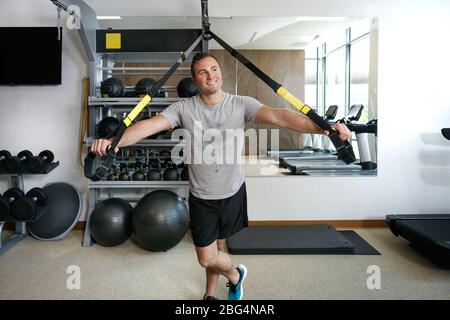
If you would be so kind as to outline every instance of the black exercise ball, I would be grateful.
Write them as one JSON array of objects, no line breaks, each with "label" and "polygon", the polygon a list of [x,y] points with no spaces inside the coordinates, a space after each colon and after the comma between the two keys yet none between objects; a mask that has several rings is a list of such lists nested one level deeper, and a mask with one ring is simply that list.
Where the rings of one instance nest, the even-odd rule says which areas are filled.
[{"label": "black exercise ball", "polygon": [[132,232],[132,225],[133,207],[125,200],[117,198],[110,198],[99,203],[94,209],[90,217],[89,222],[90,233],[97,243],[103,246],[107,246],[107,247],[120,245],[126,241],[130,236]]},{"label": "black exercise ball", "polygon": [[177,245],[183,238],[188,228],[188,224],[189,220],[187,207],[184,201],[176,194],[170,191],[164,190],[158,190],[148,194],[141,199],[136,206],[133,217],[133,235],[138,244],[144,249],[152,251],[165,251]]},{"label": "black exercise ball", "polygon": [[184,98],[188,98],[196,95],[199,94],[199,90],[193,79],[190,77],[188,77],[183,79],[178,83],[177,88],[177,92],[179,97]]},{"label": "black exercise ball", "polygon": [[104,117],[96,126],[96,134],[97,138],[103,138],[108,139],[114,136],[117,132],[119,128],[120,124],[120,120],[114,117]]},{"label": "black exercise ball", "polygon": [[120,79],[111,77],[105,80],[101,83],[101,95],[103,98],[114,97],[121,97],[123,96],[125,92],[125,88],[122,81]]}]

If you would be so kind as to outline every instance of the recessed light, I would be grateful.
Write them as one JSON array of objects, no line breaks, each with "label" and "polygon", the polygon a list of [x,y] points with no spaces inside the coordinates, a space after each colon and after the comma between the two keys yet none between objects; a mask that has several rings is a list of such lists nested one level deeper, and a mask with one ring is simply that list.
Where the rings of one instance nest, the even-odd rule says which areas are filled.
[{"label": "recessed light", "polygon": [[348,19],[345,17],[298,17],[297,16],[296,21],[344,21]]},{"label": "recessed light", "polygon": [[100,20],[120,20],[121,18],[121,16],[97,16],[97,19]]}]

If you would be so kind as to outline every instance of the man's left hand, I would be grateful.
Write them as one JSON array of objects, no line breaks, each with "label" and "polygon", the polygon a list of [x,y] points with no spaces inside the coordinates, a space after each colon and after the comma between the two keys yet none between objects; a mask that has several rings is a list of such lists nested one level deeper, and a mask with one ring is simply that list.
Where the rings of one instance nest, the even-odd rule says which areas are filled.
[{"label": "man's left hand", "polygon": [[[330,126],[335,129],[339,134],[339,136],[343,141],[348,140],[349,140],[351,136],[351,132],[350,131],[346,125],[341,123],[338,123]],[[324,134],[328,136],[329,132],[325,130]]]}]

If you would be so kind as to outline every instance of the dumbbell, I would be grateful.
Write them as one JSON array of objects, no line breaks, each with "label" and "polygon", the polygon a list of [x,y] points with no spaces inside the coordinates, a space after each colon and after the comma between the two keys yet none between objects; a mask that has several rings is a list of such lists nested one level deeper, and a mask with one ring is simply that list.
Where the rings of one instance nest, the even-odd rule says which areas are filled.
[{"label": "dumbbell", "polygon": [[135,171],[132,176],[132,180],[135,181],[145,181],[145,174],[143,171],[143,165],[141,162],[137,161],[136,162],[134,166],[135,170]]},{"label": "dumbbell", "polygon": [[121,165],[120,163],[120,169],[121,173],[119,175],[119,181],[129,181],[131,180],[130,176],[128,172],[128,166],[126,164],[122,163]]},{"label": "dumbbell", "polygon": [[11,212],[17,219],[22,220],[30,220],[34,218],[38,210],[38,207],[44,206],[47,200],[47,196],[44,191],[40,188],[33,188],[27,192],[25,196],[13,202]]},{"label": "dumbbell", "polygon": [[11,205],[17,200],[25,196],[24,192],[21,189],[17,188],[9,188],[0,198],[0,221],[1,221],[7,218],[10,214],[11,209]]},{"label": "dumbbell", "polygon": [[1,169],[6,161],[7,160],[10,158],[11,158],[11,153],[9,151],[5,150],[1,150],[0,153],[0,169]]},{"label": "dumbbell", "polygon": [[27,150],[23,150],[16,156],[10,158],[6,160],[5,165],[6,171],[9,173],[16,173],[20,171],[24,165],[25,164],[32,158],[33,158],[33,154],[29,151]]},{"label": "dumbbell", "polygon": [[107,181],[117,181],[118,179],[117,171],[117,167],[116,165],[112,165],[108,175],[107,177]]},{"label": "dumbbell", "polygon": [[54,154],[49,150],[45,150],[41,152],[40,151],[39,155],[32,158],[27,162],[27,166],[28,170],[32,173],[37,173],[41,172],[44,168],[46,163],[50,164],[53,162],[54,158]]},{"label": "dumbbell", "polygon": [[169,181],[176,181],[179,179],[179,175],[177,170],[177,166],[174,163],[170,162],[168,163],[167,164],[167,168],[164,172],[163,175],[163,179]]},{"label": "dumbbell", "polygon": [[157,159],[151,159],[148,164],[149,170],[147,174],[147,180],[150,181],[157,181],[161,180],[162,175],[161,174],[161,162]]},{"label": "dumbbell", "polygon": [[162,150],[161,152],[160,150],[159,156],[163,158],[171,157],[171,151],[169,150]]}]

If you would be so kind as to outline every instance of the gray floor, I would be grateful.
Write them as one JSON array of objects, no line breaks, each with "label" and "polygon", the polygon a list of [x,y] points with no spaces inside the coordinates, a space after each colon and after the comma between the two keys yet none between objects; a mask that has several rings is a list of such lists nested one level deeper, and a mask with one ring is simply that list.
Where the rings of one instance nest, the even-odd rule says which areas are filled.
[{"label": "gray floor", "polygon": [[[130,241],[118,247],[107,248],[96,245],[89,248],[81,248],[82,232],[74,231],[65,240],[50,242],[39,241],[28,237],[0,256],[0,299],[199,299],[204,291],[204,272],[197,262],[189,233],[180,244],[164,253],[153,253],[141,249]],[[233,263],[244,263],[249,271],[245,284],[245,299],[450,299],[450,270],[439,269],[418,253],[405,241],[392,235],[388,229],[355,229],[359,234],[383,254],[379,256],[334,255],[232,255]],[[368,289],[368,267],[374,265],[380,267],[381,289]],[[72,274],[67,273],[68,267],[74,265],[80,268],[80,289],[68,289],[67,283],[74,284]],[[216,295],[223,300],[226,296],[225,279],[221,278]]]}]

